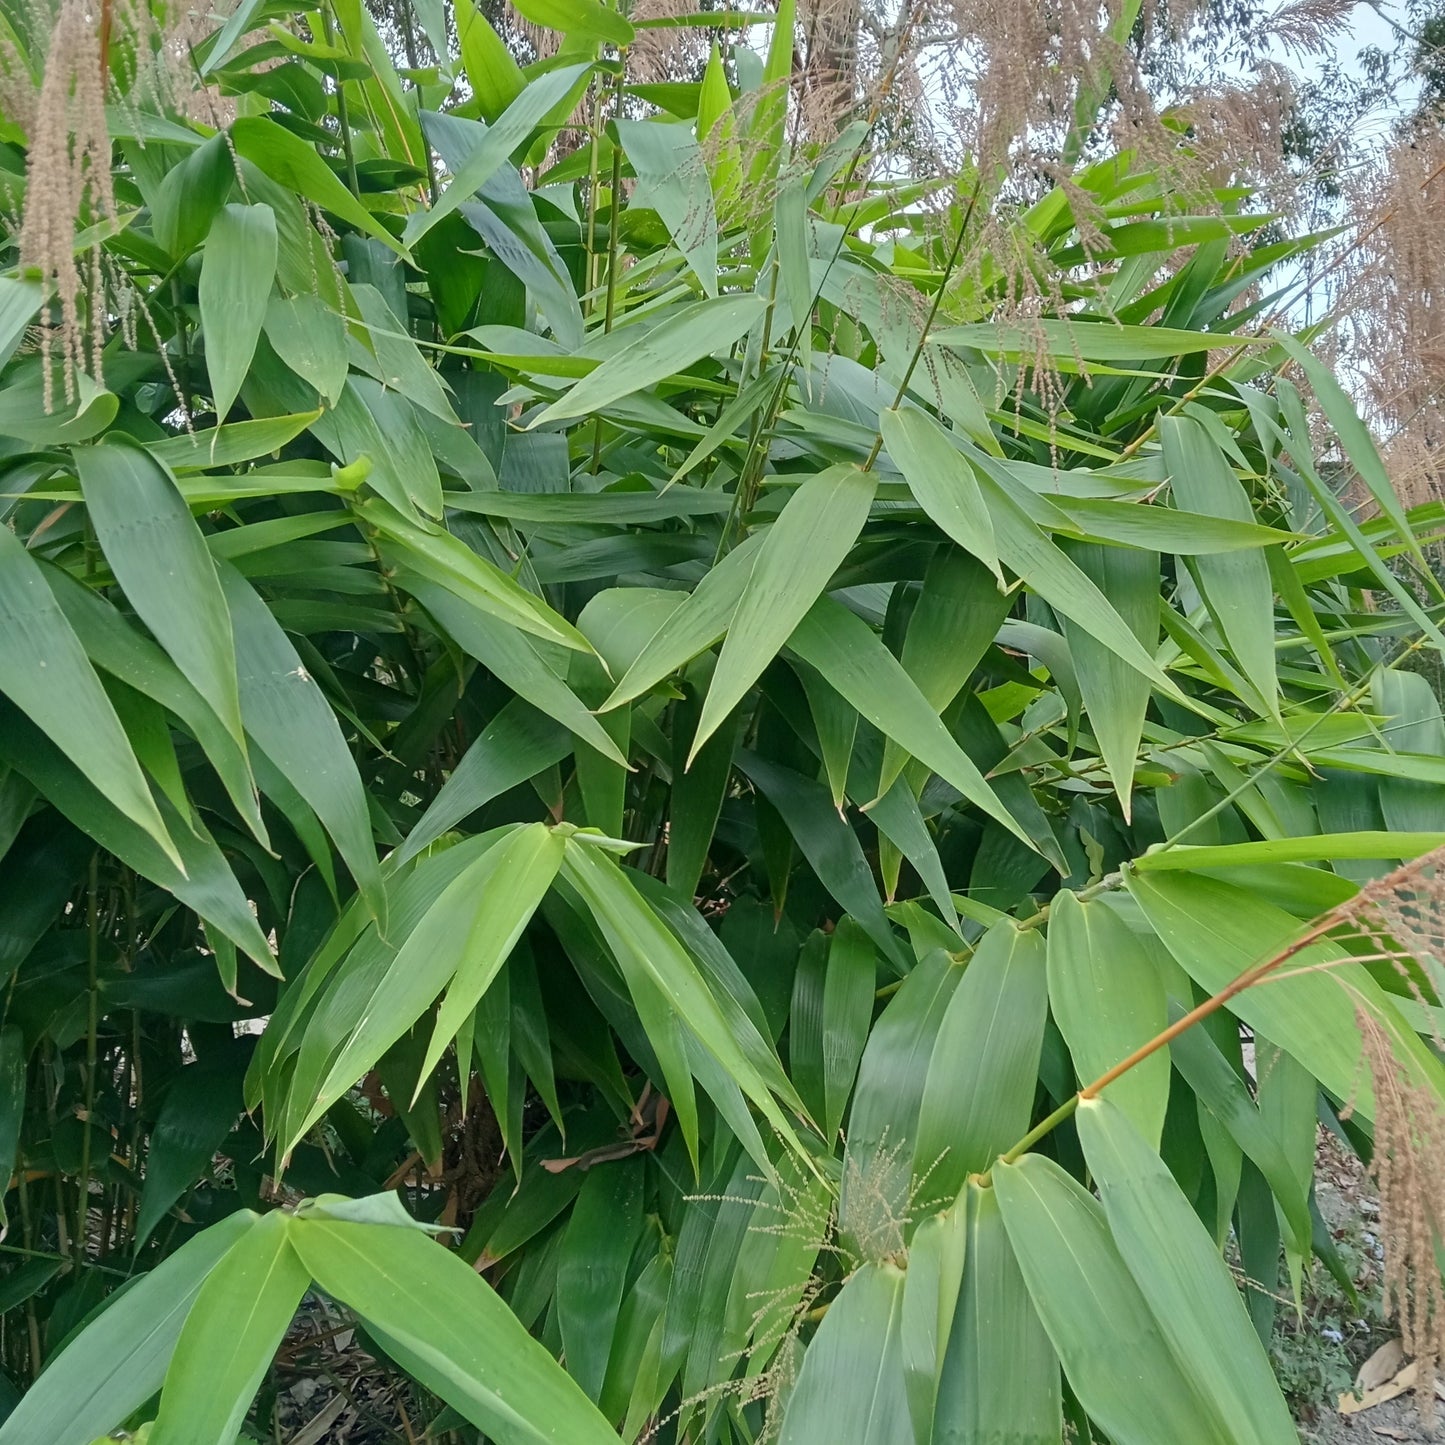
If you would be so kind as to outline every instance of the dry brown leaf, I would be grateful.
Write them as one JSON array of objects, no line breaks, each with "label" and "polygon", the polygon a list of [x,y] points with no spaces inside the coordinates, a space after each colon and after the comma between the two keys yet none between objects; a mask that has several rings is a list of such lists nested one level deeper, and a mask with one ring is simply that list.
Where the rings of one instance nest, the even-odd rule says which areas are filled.
[{"label": "dry brown leaf", "polygon": [[1375,1389],[1394,1378],[1399,1373],[1405,1359],[1402,1341],[1397,1337],[1382,1345],[1367,1358],[1360,1367],[1355,1382],[1357,1389],[1364,1391]]},{"label": "dry brown leaf", "polygon": [[1402,1369],[1388,1382],[1364,1392],[1363,1396],[1359,1397],[1347,1392],[1339,1397],[1339,1410],[1342,1415],[1350,1415],[1364,1411],[1406,1393],[1415,1386],[1418,1365],[1413,1361]]}]

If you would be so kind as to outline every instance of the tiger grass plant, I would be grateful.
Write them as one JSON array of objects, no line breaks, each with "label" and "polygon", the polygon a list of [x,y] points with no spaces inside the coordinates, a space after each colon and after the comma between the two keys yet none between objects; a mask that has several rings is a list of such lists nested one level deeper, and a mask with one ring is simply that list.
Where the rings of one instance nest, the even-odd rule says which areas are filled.
[{"label": "tiger grass plant", "polygon": [[[885,142],[896,68],[842,127],[818,125],[791,84],[807,28],[792,10],[632,18],[600,0],[526,0],[520,16],[555,33],[525,67],[471,0],[410,6],[383,27],[356,3],[301,12],[247,0],[220,24],[136,5],[65,0],[0,11],[0,174],[11,218],[0,299],[0,1154],[6,1167],[0,1445],[81,1445],[120,1430],[157,1445],[280,1439],[288,1340],[354,1329],[396,1405],[395,1439],[518,1442],[1210,1442],[1274,1445],[1297,1437],[1262,1343],[1311,1268],[1340,1269],[1312,1193],[1321,1126],[1376,1167],[1389,1220],[1391,1287],[1414,1352],[1433,1362],[1441,1335],[1442,940],[1436,867],[1445,843],[1445,722],[1420,662],[1445,645],[1425,550],[1445,532],[1439,501],[1404,507],[1351,397],[1290,320],[1321,236],[1291,238],[1176,124],[1168,163],[1100,140],[1110,90],[1092,70],[1074,86],[1076,137],[1024,177],[991,153],[941,177],[904,175]],[[702,77],[660,80],[631,59],[671,26],[703,36]]]}]

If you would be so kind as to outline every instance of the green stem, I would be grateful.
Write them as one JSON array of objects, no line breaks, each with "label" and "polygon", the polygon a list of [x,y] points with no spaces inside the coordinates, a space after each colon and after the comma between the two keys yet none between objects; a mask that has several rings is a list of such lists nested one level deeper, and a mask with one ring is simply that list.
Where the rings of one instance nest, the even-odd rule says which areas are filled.
[{"label": "green stem", "polygon": [[86,1075],[84,1088],[85,1116],[83,1121],[78,1188],[78,1211],[76,1235],[73,1242],[75,1262],[78,1268],[84,1263],[84,1254],[88,1233],[92,1129],[96,1092],[96,1078],[98,1059],[98,964],[99,942],[98,853],[93,852],[89,866],[87,912],[88,945],[87,962],[87,991]]},{"label": "green stem", "polygon": [[[337,115],[347,172],[349,188],[353,196],[360,200],[360,191],[349,118],[349,110],[344,80],[339,74],[336,80]],[[326,43],[330,46],[334,44],[333,22],[330,7],[326,6],[321,11]]]}]

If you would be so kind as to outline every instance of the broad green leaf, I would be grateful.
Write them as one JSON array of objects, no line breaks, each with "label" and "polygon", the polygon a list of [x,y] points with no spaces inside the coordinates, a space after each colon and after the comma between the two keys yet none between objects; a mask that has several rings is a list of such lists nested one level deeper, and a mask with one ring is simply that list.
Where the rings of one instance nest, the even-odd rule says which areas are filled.
[{"label": "broad green leaf", "polygon": [[174,866],[181,867],[177,848],[161,819],[134,752],[111,703],[37,563],[9,527],[0,525],[0,691],[4,692],[123,816],[145,831]]},{"label": "broad green leaf", "polygon": [[472,0],[458,0],[454,8],[461,61],[474,95],[480,103],[485,120],[492,121],[520,95],[527,82],[520,67],[503,40]]},{"label": "broad green leaf", "polygon": [[1002,586],[1003,578],[994,537],[993,522],[973,467],[937,421],[919,409],[885,410],[880,415],[881,432],[891,458],[904,475],[916,500],[936,525],[957,544],[985,564]]},{"label": "broad green leaf", "polygon": [[229,563],[220,562],[217,569],[230,614],[235,638],[242,716],[247,733],[314,811],[333,840],[374,915],[384,924],[385,900],[363,785],[333,710],[275,618],[251,585]]},{"label": "broad green leaf", "polygon": [[937,1394],[967,1264],[967,1195],[946,1209],[921,1221],[909,1246],[904,1296],[902,1329],[905,1384],[915,1440],[931,1440]]},{"label": "broad green leaf", "polygon": [[1292,540],[1290,534],[1239,518],[1183,510],[1154,503],[1116,501],[1105,498],[1063,495],[1050,496],[1050,500],[1088,537],[1125,546],[1190,556],[1251,550]]},{"label": "broad green leaf", "polygon": [[606,711],[633,700],[716,642],[726,631],[753,570],[758,553],[767,534],[756,531],[707,572],[691,595],[664,620],[635,658],[601,710]]},{"label": "broad green leaf", "polygon": [[1009,360],[1031,361],[1042,343],[1051,361],[1068,371],[1076,370],[1078,360],[1107,362],[1168,361],[1181,356],[1251,344],[1252,338],[1219,333],[1150,326],[1124,325],[1106,319],[1078,321],[1041,317],[1022,326],[978,323],[938,329],[927,337],[928,344],[959,349],[972,349]]},{"label": "broad green leaf", "polygon": [[215,841],[199,818],[182,819],[162,792],[156,796],[161,815],[176,845],[176,853],[165,851],[150,833],[138,826],[95,789],[68,758],[28,719],[7,707],[0,714],[0,752],[63,814],[105,850],[114,854],[136,872],[165,888],[206,922],[212,924],[268,972],[276,972],[276,962],[251,905]]},{"label": "broad green leaf", "polygon": [[[474,196],[531,134],[536,127],[590,70],[590,64],[566,65],[533,78],[488,129],[486,137],[429,210],[412,212],[402,233],[407,247],[414,246],[432,227]],[[565,7],[590,5],[600,12],[603,8],[597,0],[527,0],[530,5],[556,4]],[[616,21],[630,33],[631,27],[619,16]]]},{"label": "broad green leaf", "polygon": [[309,1273],[289,1243],[290,1217],[278,1210],[262,1217],[234,1243],[206,1277],[182,1328],[166,1374],[159,1410],[150,1438],[152,1445],[229,1445],[235,1439],[256,1392],[310,1282]]},{"label": "broad green leaf", "polygon": [[[631,988],[643,983],[657,990],[691,1033],[790,1146],[801,1153],[801,1146],[764,1079],[737,1039],[738,1016],[725,1014],[688,953],[637,892],[614,862],[598,849],[574,838],[568,840],[562,871],[592,912]],[[768,1050],[761,1038],[752,1044]]]},{"label": "broad green leaf", "polygon": [[604,0],[524,0],[518,11],[535,24],[571,36],[589,37],[626,48],[634,42],[635,30],[623,14],[607,5]]},{"label": "broad green leaf", "polygon": [[277,231],[275,214],[268,205],[260,204],[222,206],[213,220],[205,242],[199,284],[199,305],[205,341],[205,354],[217,418],[223,422],[229,414],[250,366],[265,316],[276,269]]},{"label": "broad green leaf", "polygon": [[[450,947],[454,935],[462,944],[461,957],[442,1004],[420,1075],[426,1079],[435,1067],[442,1051],[473,1012],[560,868],[564,845],[562,838],[541,824],[530,824],[496,846],[476,866],[476,871],[463,874],[441,898],[408,943],[416,949]],[[400,974],[405,948],[394,966]],[[476,911],[468,921],[465,909],[468,905]],[[437,914],[436,931],[432,932],[431,914]],[[439,911],[446,908],[451,916],[444,919]],[[432,964],[424,951],[417,956]]]},{"label": "broad green leaf", "polygon": [[88,511],[100,546],[132,607],[238,743],[243,735],[231,620],[211,554],[171,475],[142,448],[122,440],[76,450],[74,455]]},{"label": "broad green leaf", "polygon": [[393,507],[376,499],[361,504],[356,510],[383,535],[382,556],[438,584],[497,620],[550,642],[586,652],[590,650],[583,636],[567,621],[515,579],[442,528],[409,520]]},{"label": "broad green leaf", "polygon": [[[1104,902],[1080,902],[1076,894],[1063,889],[1051,900],[1047,939],[1047,969],[1051,1012],[1069,1048],[1080,1085],[1087,1085],[1164,1030],[1169,1021],[1164,986],[1157,965],[1120,917]],[[1152,1144],[1160,1139],[1169,1098],[1170,1068],[1168,1048],[1159,1050],[1109,1086],[1110,1098]]]},{"label": "broad green leaf", "polygon": [[55,1355],[0,1428],[0,1445],[84,1445],[118,1427],[160,1390],[179,1337],[200,1291],[221,1259],[258,1223],[258,1215],[240,1209],[185,1243],[154,1270],[135,1279]]},{"label": "broad green leaf", "polygon": [[[1131,817],[1133,777],[1151,691],[1150,680],[1070,619],[1064,618],[1064,630],[1083,700],[1103,759],[1126,821]],[[1065,551],[1114,606],[1146,651],[1152,654],[1158,642],[1160,558],[1156,552],[1088,543],[1065,544]]]},{"label": "broad green leaf", "polygon": [[643,1228],[643,1176],[640,1158],[600,1163],[588,1171],[567,1225],[559,1252],[556,1297],[557,1318],[568,1372],[593,1401],[600,1400],[627,1279],[628,1266]]},{"label": "broad green leaf", "polygon": [[467,750],[395,856],[395,865],[403,864],[487,802],[561,761],[572,751],[571,735],[561,726],[518,699],[508,702],[486,725]]},{"label": "broad green leaf", "polygon": [[912,1210],[912,1146],[937,1033],[964,972],[943,951],[929,952],[906,977],[871,1030],[860,1066],[847,1132],[839,1214],[840,1235],[860,1257],[879,1259],[897,1254],[904,1248],[904,1224]]},{"label": "broad green leaf", "polygon": [[1119,1110],[1101,1098],[1082,1101],[1076,1113],[1078,1132],[1090,1169],[1098,1184],[1110,1229],[1120,1254],[1156,1320],[1162,1338],[1176,1358],[1188,1361],[1203,1395],[1228,1422],[1228,1439],[1249,1445],[1295,1445],[1298,1436],[1266,1356],[1223,1257],[1165,1165]]},{"label": "broad green leaf", "polygon": [[1117,1445],[1155,1445],[1165,1439],[1185,1445],[1211,1445],[1232,1437],[1213,1396],[1195,1388],[1191,1357],[1177,1358],[1165,1340],[1145,1298],[1122,1260],[1099,1202],[1049,1158],[1029,1154],[1014,1165],[996,1165],[992,1175],[1003,1221],[1034,1305],[1080,1404]]},{"label": "broad green leaf", "polygon": [[564,395],[529,419],[532,428],[551,422],[595,415],[634,393],[648,390],[709,355],[726,350],[758,321],[767,307],[765,298],[754,295],[729,295],[696,302],[668,315],[610,355],[603,363],[575,383]]},{"label": "broad green leaf", "polygon": [[[1445,757],[1445,724],[1442,720],[1440,702],[1426,675],[1388,666],[1375,673],[1372,689],[1375,709],[1387,719],[1382,731],[1389,747],[1404,752]],[[1437,828],[1445,817],[1445,787],[1432,786],[1386,777],[1379,782],[1379,802],[1384,821],[1390,830],[1404,832]],[[1374,856],[1409,856],[1390,849]]]},{"label": "broad green leaf", "polygon": [[[1274,641],[1273,584],[1263,550],[1194,557],[1190,565],[1208,608],[1232,656],[1257,693],[1257,701],[1267,713],[1278,714],[1278,686]],[[1240,521],[1253,521],[1254,512],[1248,496],[1219,447],[1199,423],[1188,417],[1165,417],[1160,424],[1165,464],[1175,498],[1188,510]]]},{"label": "broad green leaf", "polygon": [[833,1302],[807,1349],[784,1415],[780,1445],[832,1445],[845,1440],[852,1445],[912,1445],[914,1438],[906,1399],[902,1347],[902,1322],[905,1273],[890,1263],[869,1264],[856,1271]]},{"label": "broad green leaf", "polygon": [[819,597],[853,545],[867,517],[876,485],[875,477],[852,467],[836,467],[806,479],[790,498],[760,545],[725,638],[689,755],[689,761],[753,685]]},{"label": "broad green leaf", "polygon": [[1023,1445],[1055,1445],[1062,1437],[1060,1364],[1030,1298],[1014,1249],[1005,1230],[996,1193],[971,1180],[957,1206],[967,1208],[967,1235],[963,1287],[955,1313],[940,1376],[932,1439],[935,1445],[986,1445],[1003,1440]]},{"label": "broad green leaf", "polygon": [[166,1213],[206,1171],[243,1109],[239,1071],[207,1062],[181,1068],[171,1081],[150,1138],[135,1234],[137,1248],[142,1245]]},{"label": "broad green leaf", "polygon": [[1032,847],[1026,834],[1000,801],[903,668],[869,626],[841,604],[824,596],[813,605],[788,637],[787,646],[812,665],[879,731],[959,790],[968,799]]},{"label": "broad green leaf", "polygon": [[[1231,1000],[1230,1011],[1288,1052],[1340,1101],[1350,1100],[1361,1118],[1373,1118],[1373,1089],[1361,1072],[1356,1007],[1366,1007],[1391,1038],[1402,1066],[1436,1095],[1445,1099],[1445,1069],[1402,1019],[1393,1002],[1363,968],[1346,965],[1349,955],[1332,942],[1322,941],[1303,947],[1269,983],[1245,990]],[[1141,874],[1125,869],[1127,887],[1168,950],[1191,977],[1211,995],[1222,990],[1246,970],[1292,943],[1305,931],[1301,921],[1245,887],[1194,874],[1167,872]]]},{"label": "broad green leaf", "polygon": [[[8,1024],[0,1028],[0,1170],[7,1184],[14,1174],[20,1148],[26,1095],[26,1075],[28,1052],[23,1032],[17,1025]],[[0,1229],[7,1228],[8,1222],[4,1206],[4,1196],[0,1194]]]},{"label": "broad green leaf", "polygon": [[825,1136],[834,1139],[849,1098],[871,1024],[877,976],[875,951],[865,932],[852,919],[842,919],[829,942],[827,971],[822,1010],[822,1060]]},{"label": "broad green leaf", "polygon": [[980,482],[993,519],[999,558],[1060,614],[1078,626],[1169,695],[1175,695],[1176,689],[1102,591],[1047,537],[1015,499],[989,475],[980,472]]},{"label": "broad green leaf", "polygon": [[985,1169],[1028,1130],[1049,999],[1044,941],[1038,929],[1020,930],[1011,919],[995,924],[982,938],[949,1004],[933,1048],[919,1114],[913,1165],[914,1177],[924,1199],[953,1200],[970,1174]]},{"label": "broad green leaf", "polygon": [[419,1075],[425,1080],[465,1017],[469,1016],[508,955],[556,875],[562,843],[542,824],[520,826],[485,851],[449,884],[412,929],[343,1038],[335,1040],[340,1047],[302,1120],[286,1143],[287,1148],[408,1031],[448,984],[457,989],[455,1004],[448,996]]},{"label": "broad green leaf", "polygon": [[35,279],[20,279],[5,277],[0,279],[0,365],[8,362],[43,300],[44,295],[41,283]]},{"label": "broad green leaf", "polygon": [[1140,872],[1179,871],[1199,871],[1234,868],[1254,868],[1266,863],[1386,858],[1411,859],[1445,845],[1445,832],[1401,832],[1372,830],[1346,833],[1325,833],[1310,837],[1270,839],[1223,845],[1180,845],[1143,854],[1131,865]]},{"label": "broad green leaf", "polygon": [[266,116],[242,116],[231,125],[230,136],[237,155],[249,161],[273,181],[363,231],[400,253],[402,247],[389,232],[353,195],[309,143]]},{"label": "broad green leaf", "polygon": [[[1226,1131],[1267,1182],[1291,1235],[1291,1245],[1300,1256],[1310,1248],[1311,1231],[1307,1185],[1296,1176],[1279,1139],[1263,1119],[1243,1079],[1203,1028],[1188,1029],[1176,1039],[1172,1048],[1172,1062],[1200,1103]],[[1270,1272],[1266,1288],[1272,1288],[1274,1281]],[[1175,1016],[1182,1014],[1182,1008],[1176,1006]]]},{"label": "broad green leaf", "polygon": [[627,758],[609,734],[561,677],[549,667],[523,633],[494,615],[468,604],[470,600],[427,578],[400,571],[397,582],[427,608],[452,639],[535,708],[564,725],[581,740],[621,767],[627,767]]},{"label": "broad green leaf", "polygon": [[638,180],[629,205],[655,209],[707,295],[716,297],[718,280],[718,229],[706,159],[688,124],[618,119],[612,123]]},{"label": "broad green leaf", "polygon": [[345,319],[314,294],[300,293],[290,297],[272,295],[266,305],[263,324],[267,340],[282,362],[333,406],[339,403],[349,369]]},{"label": "broad green leaf", "polygon": [[401,1367],[501,1445],[615,1445],[616,1435],[586,1396],[474,1270],[454,1254],[416,1230],[300,1217],[292,1225],[293,1246],[320,1287],[358,1315],[368,1330]]},{"label": "broad green leaf", "polygon": [[[254,460],[279,451],[315,423],[321,413],[312,411],[289,416],[277,416],[231,423],[209,429],[147,442],[144,448],[154,460],[175,472],[192,471],[223,467]],[[221,480],[189,477],[176,483],[190,501],[193,490]]]}]

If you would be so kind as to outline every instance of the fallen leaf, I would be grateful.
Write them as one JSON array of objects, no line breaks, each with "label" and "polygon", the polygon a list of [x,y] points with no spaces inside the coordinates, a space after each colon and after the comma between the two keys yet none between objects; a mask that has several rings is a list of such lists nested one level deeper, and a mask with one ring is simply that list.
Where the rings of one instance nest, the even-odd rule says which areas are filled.
[{"label": "fallen leaf", "polygon": [[1374,1351],[1361,1365],[1355,1381],[1357,1389],[1365,1392],[1379,1387],[1392,1379],[1399,1373],[1405,1359],[1402,1341],[1395,1337]]},{"label": "fallen leaf", "polygon": [[1417,1366],[1413,1361],[1397,1373],[1394,1378],[1379,1386],[1365,1391],[1363,1396],[1357,1398],[1353,1393],[1345,1392],[1339,1398],[1339,1410],[1342,1415],[1350,1415],[1364,1411],[1404,1394],[1413,1388],[1416,1382]]}]

